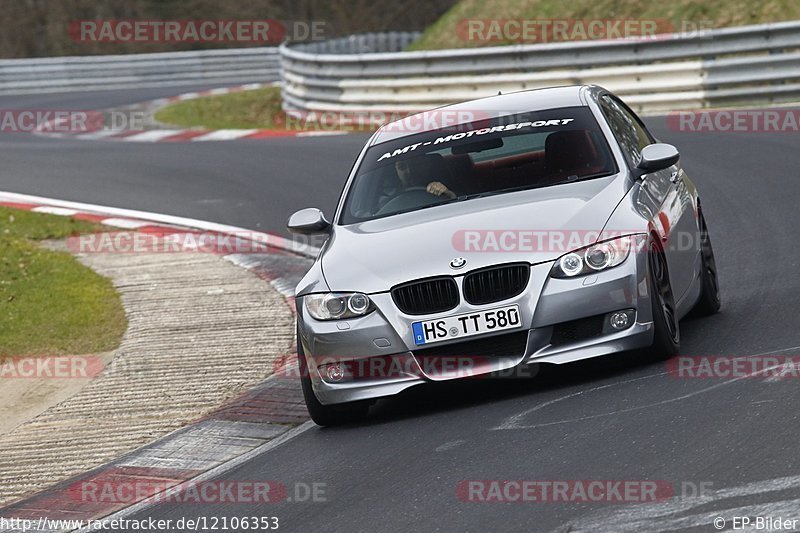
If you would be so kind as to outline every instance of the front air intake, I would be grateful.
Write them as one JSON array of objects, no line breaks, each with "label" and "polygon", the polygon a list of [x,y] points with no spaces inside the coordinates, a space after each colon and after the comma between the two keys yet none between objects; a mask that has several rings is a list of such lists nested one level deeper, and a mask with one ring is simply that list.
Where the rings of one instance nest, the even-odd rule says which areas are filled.
[{"label": "front air intake", "polygon": [[457,285],[451,277],[439,277],[407,283],[393,288],[391,292],[393,300],[398,308],[406,314],[415,315],[431,314],[445,311],[455,308],[459,302],[459,295]]},{"label": "front air intake", "polygon": [[526,263],[512,264],[492,267],[479,270],[467,274],[464,279],[463,288],[466,301],[474,305],[482,305],[509,299],[522,293],[529,282],[530,268]]}]

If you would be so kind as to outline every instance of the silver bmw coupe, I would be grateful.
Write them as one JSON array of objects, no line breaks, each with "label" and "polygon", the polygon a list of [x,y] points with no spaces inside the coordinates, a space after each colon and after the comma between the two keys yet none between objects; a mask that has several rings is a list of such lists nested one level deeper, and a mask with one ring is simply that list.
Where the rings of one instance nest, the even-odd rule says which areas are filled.
[{"label": "silver bmw coupe", "polygon": [[564,363],[629,350],[639,350],[642,356],[670,357],[680,348],[679,320],[688,313],[712,314],[721,308],[716,266],[698,192],[682,168],[676,147],[658,142],[632,110],[617,97],[599,86],[571,86],[510,93],[447,106],[392,122],[376,131],[358,156],[330,222],[318,209],[304,209],[290,216],[288,228],[298,234],[323,234],[327,237],[318,258],[296,289],[298,355],[303,393],[312,419],[320,425],[342,424],[363,417],[373,401],[419,384],[484,375],[521,374],[536,363]]}]

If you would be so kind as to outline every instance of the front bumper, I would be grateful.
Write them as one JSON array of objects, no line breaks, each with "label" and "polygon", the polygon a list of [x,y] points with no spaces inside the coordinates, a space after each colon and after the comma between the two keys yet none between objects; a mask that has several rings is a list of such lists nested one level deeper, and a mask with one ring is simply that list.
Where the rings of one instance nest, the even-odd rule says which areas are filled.
[{"label": "front bumper", "polygon": [[[653,340],[652,308],[648,291],[646,252],[633,252],[622,264],[603,272],[571,279],[556,279],[548,277],[553,262],[533,266],[526,291],[514,298],[481,306],[473,306],[464,301],[456,308],[440,314],[420,316],[405,315],[396,308],[389,293],[370,295],[377,309],[365,317],[340,321],[318,321],[310,317],[302,304],[302,296],[297,300],[299,339],[306,357],[313,389],[321,404],[333,404],[389,396],[418,384],[507,371],[515,375],[524,375],[531,364],[542,363],[560,364],[648,346]],[[415,347],[411,326],[413,322],[505,306],[519,304],[523,332],[527,331],[526,347],[517,354],[475,358],[465,367],[451,361],[449,366],[431,366],[429,358],[420,356],[426,351]],[[635,323],[624,330],[599,334],[566,342],[554,342],[554,330],[561,324],[622,310],[633,309],[636,313]],[[367,372],[359,372],[352,379],[334,382],[322,378],[319,367],[332,362],[348,362]],[[434,346],[456,345],[468,340],[443,341]],[[460,289],[463,277],[455,277]]]}]

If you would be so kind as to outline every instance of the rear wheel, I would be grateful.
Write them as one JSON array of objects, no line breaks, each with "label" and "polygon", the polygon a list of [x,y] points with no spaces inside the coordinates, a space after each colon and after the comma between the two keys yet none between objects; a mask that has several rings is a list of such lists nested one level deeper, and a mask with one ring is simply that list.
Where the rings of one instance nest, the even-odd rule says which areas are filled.
[{"label": "rear wheel", "polygon": [[655,359],[667,359],[677,354],[680,347],[680,331],[676,311],[665,255],[658,245],[652,240],[649,249],[648,259],[649,267],[648,281],[651,294],[651,299],[654,329],[654,339],[651,347]]},{"label": "rear wheel", "polygon": [[700,298],[695,306],[694,310],[698,315],[705,316],[714,314],[720,311],[721,304],[721,300],[718,283],[717,271],[714,254],[703,213],[699,209],[699,222],[702,265],[701,279],[702,291]]},{"label": "rear wheel", "polygon": [[297,343],[298,361],[300,374],[301,386],[306,405],[312,420],[317,424],[323,426],[336,426],[358,421],[366,416],[369,406],[368,402],[362,401],[331,405],[323,405],[317,398],[312,387],[308,366],[298,331]]}]

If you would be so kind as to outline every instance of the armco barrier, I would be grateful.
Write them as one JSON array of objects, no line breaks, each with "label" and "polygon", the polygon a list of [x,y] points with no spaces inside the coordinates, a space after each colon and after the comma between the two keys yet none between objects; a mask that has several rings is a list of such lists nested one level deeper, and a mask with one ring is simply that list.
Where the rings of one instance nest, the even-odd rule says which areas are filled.
[{"label": "armco barrier", "polygon": [[373,110],[415,111],[453,102],[515,90],[557,85],[591,83],[600,84],[616,92],[639,111],[648,112],[737,104],[771,103],[800,97],[800,21],[793,21],[659,36],[653,38],[503,46],[468,49],[404,52],[397,50],[414,39],[415,34],[369,35],[305,45],[284,45],[279,48],[284,105],[288,109],[339,111]]},{"label": "armco barrier", "polygon": [[222,85],[238,83],[276,81],[280,75],[277,47],[258,47],[252,48],[137,54],[0,60],[0,94],[19,94],[75,91],[105,89],[130,89],[178,85]]}]

